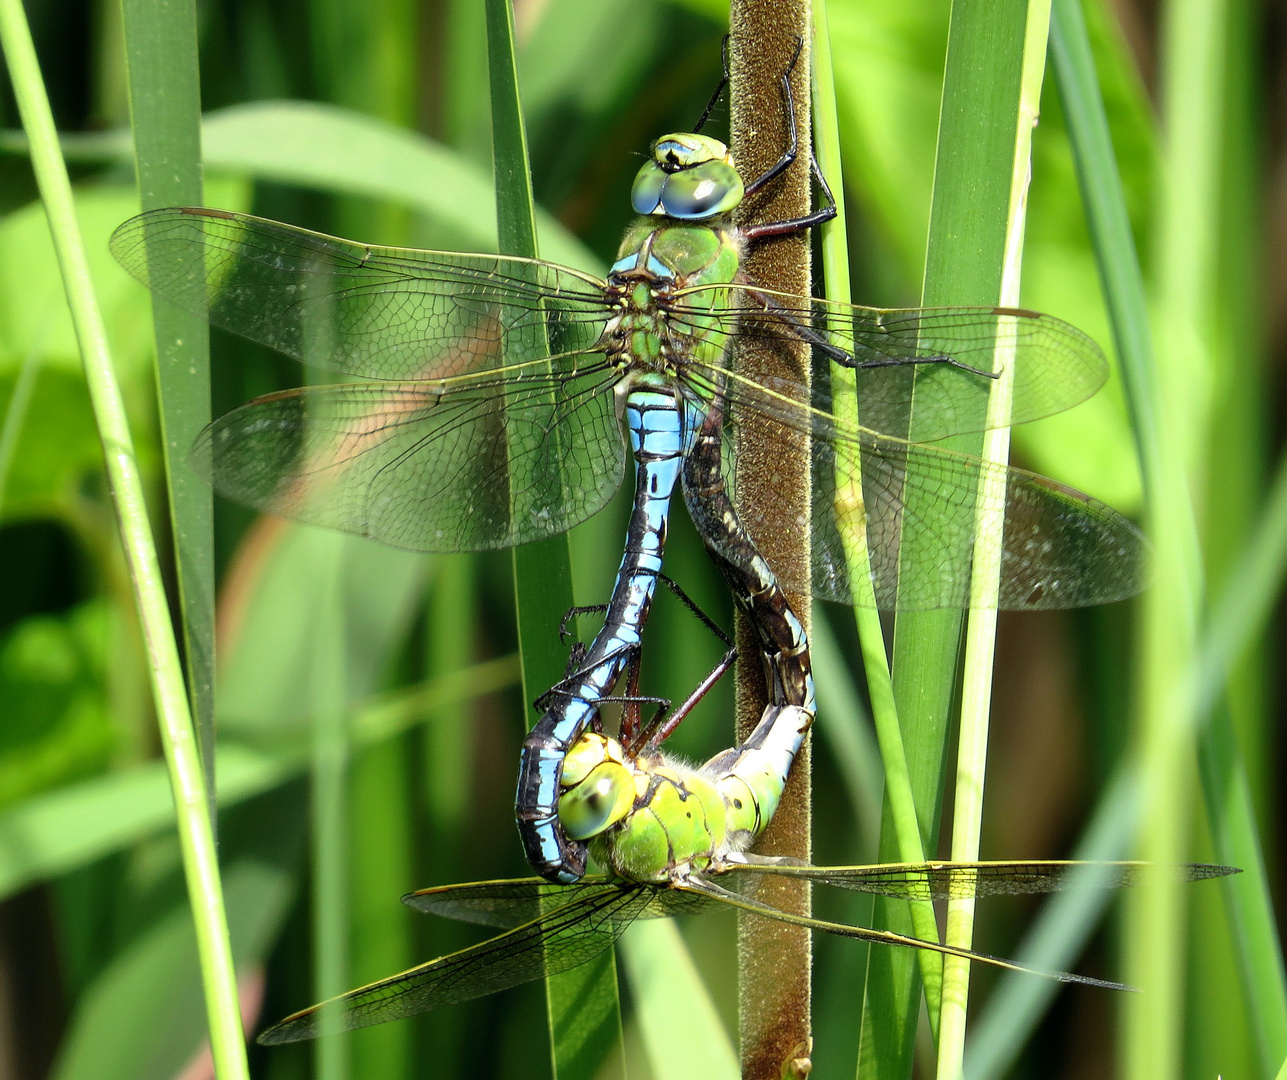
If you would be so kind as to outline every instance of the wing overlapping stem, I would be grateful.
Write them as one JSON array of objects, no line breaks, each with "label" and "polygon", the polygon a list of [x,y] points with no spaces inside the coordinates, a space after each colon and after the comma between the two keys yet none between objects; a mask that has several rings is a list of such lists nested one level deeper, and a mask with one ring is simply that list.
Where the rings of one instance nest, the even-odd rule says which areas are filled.
[{"label": "wing overlapping stem", "polygon": [[[218,326],[295,358],[358,377],[394,381],[444,377],[500,368],[546,357],[549,351],[571,355],[594,348],[607,318],[599,279],[551,264],[502,256],[377,247],[336,238],[265,219],[202,208],[167,208],[148,212],[123,223],[112,236],[111,251],[125,269],[160,296]],[[314,326],[325,326],[328,347],[323,355],[309,348]]]},{"label": "wing overlapping stem", "polygon": [[[1063,412],[1092,396],[1105,384],[1109,368],[1101,348],[1080,330],[1052,316],[1017,309],[965,308],[878,309],[799,297],[750,286],[727,291],[730,299],[706,306],[705,285],[679,293],[675,321],[725,344],[744,338],[765,345],[783,339],[810,344],[815,375],[833,363],[855,368],[853,390],[863,426],[879,434],[905,436],[914,391],[918,438],[928,442],[986,427],[986,408],[997,358],[995,344],[1002,329],[1013,343],[1014,425]],[[764,385],[782,397],[827,413],[837,413],[829,382],[815,379],[812,388],[785,377]]]},{"label": "wing overlapping stem", "polygon": [[342,1007],[342,1025],[352,1030],[417,1014],[486,995],[570,969],[593,959],[611,946],[630,922],[649,906],[651,887],[639,885],[610,885],[583,892],[577,899],[493,938],[292,1015],[259,1034],[259,1043],[272,1045],[314,1038],[320,1033],[322,1011]]},{"label": "wing overlapping stem", "polygon": [[[866,531],[876,607],[892,611],[967,607],[980,479],[997,478],[995,499],[1003,510],[1001,609],[1029,610],[1089,606],[1133,596],[1144,585],[1147,542],[1133,522],[1107,505],[1070,487],[1021,469],[983,462],[975,457],[882,434],[845,421],[816,406],[733,373],[692,364],[684,379],[706,396],[721,390],[733,421],[748,410],[768,419],[759,425],[771,461],[775,442],[785,454],[794,430],[809,429],[813,447],[812,581],[782,580],[788,588],[811,589],[813,596],[846,604],[854,603],[843,537],[847,530]],[[754,540],[782,517],[783,509],[770,503],[738,507],[739,514]],[[836,490],[836,456],[861,460],[862,498]],[[913,530],[930,540],[922,549],[933,554],[915,563],[899,550],[904,530]],[[689,502],[700,531],[718,537],[719,529],[703,527],[704,506]],[[726,470],[733,467],[732,453],[725,449]],[[735,560],[737,552],[720,552]]]}]

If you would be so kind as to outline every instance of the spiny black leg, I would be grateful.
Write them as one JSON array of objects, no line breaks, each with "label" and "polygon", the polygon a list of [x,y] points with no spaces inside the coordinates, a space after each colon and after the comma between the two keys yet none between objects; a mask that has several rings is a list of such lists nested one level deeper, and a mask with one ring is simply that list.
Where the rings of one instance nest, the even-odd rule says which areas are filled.
[{"label": "spiny black leg", "polygon": [[827,205],[823,206],[807,215],[786,221],[756,224],[744,227],[741,231],[748,242],[801,232],[832,220],[836,217],[837,211],[835,199],[817,163],[815,154],[810,153],[811,174],[817,180]]},{"label": "spiny black leg", "polygon": [[659,573],[658,577],[683,604],[727,647],[731,647],[733,643],[728,634],[690,598],[678,583],[663,573]]},{"label": "spiny black leg", "polygon": [[672,734],[687,715],[724,674],[728,671],[736,660],[737,652],[734,647],[730,647],[719,662],[686,700],[668,717],[658,714],[649,725],[651,732],[643,746],[648,750],[654,750]]},{"label": "spiny black leg", "polygon": [[766,312],[772,313],[778,322],[790,328],[801,341],[818,350],[830,360],[838,365],[855,370],[922,365],[940,364],[989,379],[1000,378],[1000,372],[993,372],[974,367],[947,355],[890,357],[881,357],[859,360],[853,355],[833,344],[811,327],[802,322],[795,313],[784,308],[771,296],[760,292],[748,286],[745,291],[763,305]]},{"label": "spiny black leg", "polygon": [[803,38],[797,36],[797,47],[788,67],[781,77],[781,82],[789,136],[789,144],[776,163],[744,188],[745,195],[752,195],[788,168],[797,157],[798,149],[798,133],[795,112],[791,92],[790,75],[801,54],[803,46]]},{"label": "spiny black leg", "polygon": [[[576,643],[573,647],[572,653],[563,679],[533,702],[536,709],[547,710],[550,706],[551,702],[561,697],[566,698],[573,696],[568,693],[568,687],[584,678],[594,668],[584,667],[584,659],[587,653],[586,647],[580,643]],[[604,655],[594,667],[608,662],[624,653],[635,651],[636,647],[632,645],[624,645]]]},{"label": "spiny black leg", "polygon": [[709,118],[710,114],[722,95],[729,81],[729,65],[728,58],[729,34],[723,36],[721,48],[722,60],[722,77],[696,124],[692,129],[693,133],[698,133]]},{"label": "spiny black leg", "polygon": [[565,642],[570,635],[568,624],[575,618],[582,614],[597,613],[605,613],[608,609],[608,604],[594,604],[596,605],[573,606],[568,609],[561,619],[558,632],[561,641]]}]

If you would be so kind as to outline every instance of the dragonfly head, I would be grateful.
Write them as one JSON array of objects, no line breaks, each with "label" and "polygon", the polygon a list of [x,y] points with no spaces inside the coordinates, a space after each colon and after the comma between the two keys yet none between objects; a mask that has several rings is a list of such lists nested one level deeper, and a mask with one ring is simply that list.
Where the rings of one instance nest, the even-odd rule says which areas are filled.
[{"label": "dragonfly head", "polygon": [[680,220],[703,220],[731,212],[741,201],[744,194],[743,183],[734,166],[730,152],[724,143],[704,135],[689,133],[674,133],[663,136],[653,144],[650,158],[637,174],[631,192],[632,207],[639,214],[664,216]]},{"label": "dragonfly head", "polygon": [[626,764],[623,748],[616,740],[594,733],[587,733],[570,749],[565,757],[560,783],[563,790],[558,803],[559,820],[565,832],[574,839],[583,840],[601,833],[627,816],[633,807],[635,796],[635,784],[633,774]]}]

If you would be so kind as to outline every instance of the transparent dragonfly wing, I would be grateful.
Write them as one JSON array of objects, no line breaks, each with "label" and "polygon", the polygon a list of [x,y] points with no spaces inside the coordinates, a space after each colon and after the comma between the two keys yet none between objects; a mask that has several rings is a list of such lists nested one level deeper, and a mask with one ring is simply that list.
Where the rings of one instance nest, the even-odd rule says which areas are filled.
[{"label": "transparent dragonfly wing", "polygon": [[[403,903],[419,911],[470,923],[501,927],[512,927],[536,919],[553,904],[570,904],[601,892],[606,888],[622,888],[622,880],[606,875],[590,875],[573,884],[555,884],[539,878],[510,879],[442,886],[417,891],[403,897]],[[650,918],[697,912],[709,905],[705,898],[663,886],[638,886],[650,893],[648,902],[641,908],[632,908],[631,918]]]},{"label": "transparent dragonfly wing", "polygon": [[781,397],[824,412],[848,414],[843,406],[852,405],[866,430],[926,442],[987,428],[988,395],[1001,368],[1009,369],[1013,396],[1010,423],[1019,424],[1062,412],[1093,396],[1107,382],[1108,363],[1098,344],[1078,329],[1055,317],[1018,309],[958,308],[874,309],[746,287],[723,291],[729,298],[705,308],[710,286],[682,292],[676,321],[728,347],[743,339],[762,345],[782,341],[810,345],[812,371],[825,373],[832,364],[853,366],[852,383],[837,400],[829,380],[780,378],[763,384]]},{"label": "transparent dragonfly wing", "polygon": [[124,268],[156,294],[222,328],[311,364],[363,378],[398,381],[468,374],[594,348],[606,320],[601,281],[545,262],[491,255],[377,247],[336,238],[253,216],[200,208],[166,208],[147,212],[120,225],[110,241],[111,251]]},{"label": "transparent dragonfly wing", "polygon": [[[1002,512],[1002,570],[998,607],[1017,610],[1068,608],[1109,602],[1134,595],[1144,584],[1147,543],[1134,523],[1110,507],[1065,485],[1017,468],[985,463],[975,457],[874,432],[742,376],[693,364],[684,378],[707,395],[721,395],[730,415],[726,438],[740,415],[755,414],[761,459],[772,462],[797,452],[797,432],[807,432],[813,446],[811,520],[792,522],[785,503],[737,504],[738,515],[756,543],[772,529],[811,528],[812,581],[783,580],[784,586],[849,605],[873,595],[876,607],[888,610],[925,610],[967,607],[970,601],[970,577],[978,511]],[[726,557],[737,563],[739,550],[721,540],[720,508],[686,485],[685,498],[699,531]],[[866,536],[872,591],[855,589],[846,541]],[[726,485],[733,489],[735,460],[731,445],[725,447],[722,464]],[[915,549],[902,550],[903,535],[917,535]],[[995,493],[980,497],[981,479],[996,481],[983,489]],[[860,487],[853,482],[855,464],[861,477]]]},{"label": "transparent dragonfly wing", "polygon": [[112,237],[112,251],[125,268],[157,294],[223,328],[311,364],[335,369],[373,382],[304,388],[255,400],[214,421],[193,447],[197,464],[225,496],[265,512],[362,535],[402,549],[442,552],[504,548],[561,532],[594,514],[613,495],[624,473],[625,449],[608,392],[616,379],[595,349],[605,321],[600,281],[536,260],[365,246],[262,219],[215,210],[175,208],[152,211],[124,223]]},{"label": "transparent dragonfly wing", "polygon": [[1054,979],[1058,981],[1120,991],[1130,989],[1126,984],[1083,976],[1063,971],[1034,968],[982,952],[920,939],[894,932],[798,915],[783,911],[747,895],[731,891],[711,879],[695,876],[680,888],[688,889],[715,900],[770,919],[861,941],[930,951],[983,963],[993,967]]},{"label": "transparent dragonfly wing", "polygon": [[407,550],[445,552],[508,547],[563,532],[601,509],[621,484],[627,459],[610,392],[617,376],[600,361],[551,376],[537,363],[534,373],[421,381],[316,386],[270,395],[238,407],[209,425],[193,448],[194,460],[219,492],[243,504],[293,520],[339,529]]},{"label": "transparent dragonfly wing", "polygon": [[574,968],[595,958],[613,945],[627,925],[648,907],[653,886],[611,885],[582,892],[577,899],[486,941],[345,994],[341,997],[295,1014],[266,1029],[257,1038],[261,1044],[272,1045],[314,1038],[321,1034],[321,1010],[335,1007],[343,1027],[354,1029],[403,1018],[480,997]]},{"label": "transparent dragonfly wing", "polygon": [[830,866],[754,864],[732,871],[737,876],[781,875],[889,897],[913,900],[941,900],[1052,893],[1083,885],[1108,889],[1135,887],[1148,875],[1157,874],[1169,880],[1187,882],[1226,876],[1239,871],[1231,867],[1209,864],[1154,865],[1138,862],[1105,862],[1040,860],[950,864],[896,864],[857,866]]}]

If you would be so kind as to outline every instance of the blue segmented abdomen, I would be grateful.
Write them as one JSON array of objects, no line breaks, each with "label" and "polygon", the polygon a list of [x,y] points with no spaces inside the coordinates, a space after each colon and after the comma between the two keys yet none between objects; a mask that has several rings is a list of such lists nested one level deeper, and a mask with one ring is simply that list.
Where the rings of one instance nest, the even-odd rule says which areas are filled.
[{"label": "blue segmented abdomen", "polygon": [[541,874],[555,881],[572,882],[584,875],[586,846],[566,836],[558,821],[559,780],[565,755],[586,728],[639,645],[662,563],[670,502],[688,440],[700,417],[694,404],[679,405],[672,389],[635,388],[627,394],[624,411],[636,465],[635,499],[628,530],[626,546],[603,626],[580,663],[578,672],[554,689],[557,699],[527,735],[522,749],[516,807],[519,830],[529,862]]}]

